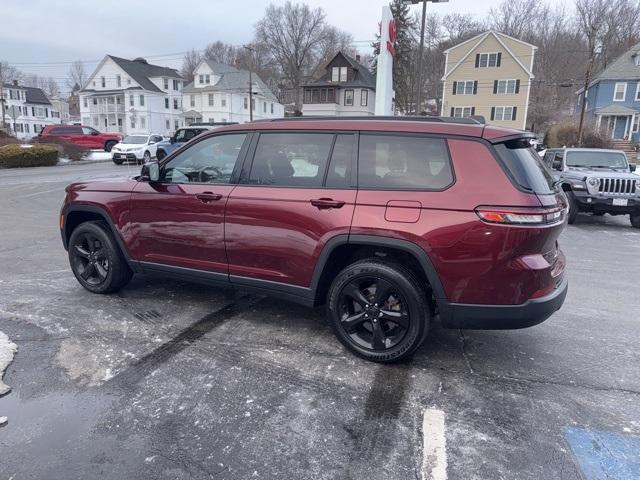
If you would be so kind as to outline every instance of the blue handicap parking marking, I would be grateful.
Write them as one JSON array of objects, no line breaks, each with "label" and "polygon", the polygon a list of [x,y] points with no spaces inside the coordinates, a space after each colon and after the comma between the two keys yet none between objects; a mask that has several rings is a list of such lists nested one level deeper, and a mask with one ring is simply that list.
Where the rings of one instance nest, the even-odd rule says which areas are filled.
[{"label": "blue handicap parking marking", "polygon": [[579,466],[586,480],[640,480],[640,436],[579,428],[567,427],[564,431],[564,435],[571,448]]}]

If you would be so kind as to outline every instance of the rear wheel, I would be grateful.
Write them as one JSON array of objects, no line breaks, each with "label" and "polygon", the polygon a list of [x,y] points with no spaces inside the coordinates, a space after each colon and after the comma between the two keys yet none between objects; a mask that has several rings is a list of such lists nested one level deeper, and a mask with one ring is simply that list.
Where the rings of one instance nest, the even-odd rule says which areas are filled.
[{"label": "rear wheel", "polygon": [[118,143],[114,141],[107,141],[105,144],[104,150],[107,152],[111,152],[112,148]]},{"label": "rear wheel", "polygon": [[112,158],[113,163],[117,165],[121,165],[123,162],[123,160],[121,159]]},{"label": "rear wheel", "polygon": [[568,201],[569,205],[568,222],[570,224],[574,224],[577,218],[579,211],[579,206],[577,200],[572,192],[568,191],[566,194]]},{"label": "rear wheel", "polygon": [[424,289],[411,271],[395,263],[372,258],[360,261],[350,265],[340,272],[334,280],[328,294],[328,317],[333,330],[340,341],[352,352],[368,360],[384,363],[390,363],[404,359],[412,355],[425,339],[431,316]]},{"label": "rear wheel", "polygon": [[145,151],[144,155],[143,156],[143,163],[150,163],[151,159],[151,156],[149,151]]},{"label": "rear wheel", "polygon": [[638,212],[630,215],[630,219],[631,223],[634,228],[640,228],[640,212]]},{"label": "rear wheel", "polygon": [[103,222],[87,222],[79,225],[72,233],[69,242],[69,259],[72,270],[79,283],[86,289],[94,293],[106,294],[119,290],[131,280],[132,273],[114,239]]}]

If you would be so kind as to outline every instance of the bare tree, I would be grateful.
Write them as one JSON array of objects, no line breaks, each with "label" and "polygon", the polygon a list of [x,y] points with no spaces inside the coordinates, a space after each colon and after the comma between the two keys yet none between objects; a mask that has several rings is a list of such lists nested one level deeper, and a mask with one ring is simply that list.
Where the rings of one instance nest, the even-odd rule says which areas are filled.
[{"label": "bare tree", "polygon": [[5,61],[0,61],[0,105],[1,117],[0,129],[4,128],[6,119],[3,86],[4,85],[12,82],[21,80],[22,76],[21,72],[17,69],[9,64]]},{"label": "bare tree", "polygon": [[610,15],[611,3],[609,0],[576,0],[577,25],[580,32],[586,41],[587,45],[588,58],[584,76],[584,82],[578,132],[578,145],[582,145],[585,112],[589,85],[591,81],[597,48],[607,33],[607,19]]},{"label": "bare tree", "polygon": [[496,8],[489,9],[489,19],[490,27],[503,33],[529,42],[535,35],[536,31],[540,26],[536,19],[539,18],[548,7],[538,0],[505,0]]},{"label": "bare tree", "polygon": [[202,55],[194,49],[190,49],[192,50],[186,52],[183,59],[183,64],[181,70],[181,74],[187,82],[192,82],[194,77],[193,74],[194,71],[202,59]]},{"label": "bare tree", "polygon": [[324,11],[319,8],[313,10],[305,4],[297,4],[287,1],[282,7],[272,4],[268,6],[264,16],[256,25],[256,38],[258,42],[267,45],[282,74],[284,80],[294,92],[294,102],[297,110],[301,109],[302,101],[301,88],[305,80],[314,70],[321,56],[319,47],[326,39],[329,32],[326,27]]},{"label": "bare tree", "polygon": [[72,63],[69,69],[67,78],[66,85],[69,89],[72,93],[76,88],[82,89],[85,85],[88,79],[83,61],[77,60]]},{"label": "bare tree", "polygon": [[206,59],[227,65],[234,65],[238,58],[239,52],[239,48],[218,40],[209,44],[205,50],[203,56]]}]

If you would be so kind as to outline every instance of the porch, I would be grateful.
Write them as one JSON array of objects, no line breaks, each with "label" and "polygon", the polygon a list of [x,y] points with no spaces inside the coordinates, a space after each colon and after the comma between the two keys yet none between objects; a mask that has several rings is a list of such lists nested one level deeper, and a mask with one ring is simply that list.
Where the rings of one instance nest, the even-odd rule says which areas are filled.
[{"label": "porch", "polygon": [[125,97],[123,91],[109,92],[101,92],[92,94],[89,98],[89,113],[91,117],[91,125],[105,133],[124,133],[124,129],[126,120],[125,101]]},{"label": "porch", "polygon": [[611,139],[632,141],[634,137],[638,137],[638,133],[640,120],[640,112],[634,109],[628,107],[617,105],[612,105],[595,111],[596,119],[596,127],[598,131],[605,132],[609,135]]},{"label": "porch", "polygon": [[197,123],[202,123],[203,119],[202,120],[202,115],[198,112],[194,110],[189,110],[181,114],[184,118],[184,122],[185,126],[189,126],[194,124]]}]

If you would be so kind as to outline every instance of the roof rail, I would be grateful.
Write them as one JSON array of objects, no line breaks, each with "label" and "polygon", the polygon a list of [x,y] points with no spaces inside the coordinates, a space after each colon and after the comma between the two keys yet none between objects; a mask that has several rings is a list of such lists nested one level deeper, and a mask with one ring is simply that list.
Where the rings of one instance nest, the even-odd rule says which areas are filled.
[{"label": "roof rail", "polygon": [[485,124],[485,119],[481,116],[466,117],[464,118],[437,116],[349,116],[345,117],[331,116],[303,116],[301,117],[289,117],[270,119],[263,119],[253,121],[255,122],[269,122],[292,121],[382,121],[400,121],[423,122],[453,123],[474,125],[479,124]]}]

